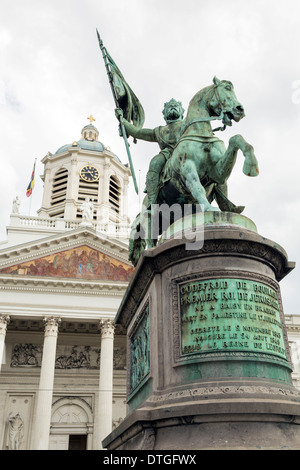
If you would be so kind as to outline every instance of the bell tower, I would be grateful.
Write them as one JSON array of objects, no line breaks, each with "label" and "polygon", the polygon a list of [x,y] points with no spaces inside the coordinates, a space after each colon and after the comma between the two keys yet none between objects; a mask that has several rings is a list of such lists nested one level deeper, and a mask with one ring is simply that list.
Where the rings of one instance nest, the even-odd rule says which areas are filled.
[{"label": "bell tower", "polygon": [[89,202],[91,209],[90,224],[128,224],[127,204],[130,170],[127,165],[122,164],[120,160],[109,148],[104,146],[99,140],[99,132],[93,123],[96,119],[92,116],[88,116],[89,124],[83,127],[80,139],[61,147],[53,154],[49,152],[43,159],[44,169],[43,179],[44,187],[42,205],[38,212],[39,217],[62,218],[68,221],[81,221],[84,216],[84,204]]}]

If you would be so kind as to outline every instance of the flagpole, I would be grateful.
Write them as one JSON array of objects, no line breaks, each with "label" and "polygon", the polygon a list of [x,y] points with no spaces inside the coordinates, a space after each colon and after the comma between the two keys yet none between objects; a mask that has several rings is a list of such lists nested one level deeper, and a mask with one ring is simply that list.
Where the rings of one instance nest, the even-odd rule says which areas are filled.
[{"label": "flagpole", "polygon": [[31,205],[32,199],[32,195],[30,196],[29,207],[29,211],[28,215],[30,218],[31,210]]},{"label": "flagpole", "polygon": [[[28,214],[30,218],[31,211],[32,197],[32,195],[33,191],[32,191],[30,196],[29,207],[29,214]],[[33,177],[35,180],[35,176],[36,164],[37,158],[35,158],[34,167],[34,172]]]},{"label": "flagpole", "polygon": [[[103,42],[97,29],[96,28],[98,39],[99,45],[101,50],[105,65],[110,85],[115,103],[116,107],[119,108],[119,105],[115,89],[113,83],[112,76],[107,58],[106,51],[105,46],[104,48]],[[138,194],[139,192],[133,165],[130,151],[126,133],[124,125],[119,117],[119,121],[121,133],[124,140],[131,172],[133,180],[136,193]]]}]

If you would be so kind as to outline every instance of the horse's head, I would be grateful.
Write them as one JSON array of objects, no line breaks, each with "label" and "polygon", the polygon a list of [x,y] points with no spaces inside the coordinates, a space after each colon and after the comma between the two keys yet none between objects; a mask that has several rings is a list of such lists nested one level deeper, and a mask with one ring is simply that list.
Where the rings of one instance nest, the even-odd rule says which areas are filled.
[{"label": "horse's head", "polygon": [[232,120],[237,122],[245,116],[243,107],[239,101],[238,101],[233,88],[233,84],[229,81],[224,80],[220,80],[215,76],[213,80],[212,92],[210,95],[210,99],[208,104],[214,114],[220,115],[223,111],[223,117],[222,122],[227,126],[232,126]]}]

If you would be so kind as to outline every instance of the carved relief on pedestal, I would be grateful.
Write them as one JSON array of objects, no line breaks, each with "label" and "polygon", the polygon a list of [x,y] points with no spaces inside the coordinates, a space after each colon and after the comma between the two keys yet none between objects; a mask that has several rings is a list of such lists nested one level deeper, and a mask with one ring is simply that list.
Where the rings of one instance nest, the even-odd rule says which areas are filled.
[{"label": "carved relief on pedestal", "polygon": [[129,351],[130,349],[130,382],[129,386],[130,392],[133,392],[142,382],[150,372],[150,355],[149,332],[149,305],[147,305],[140,316],[135,329],[131,335],[129,340],[130,344]]}]

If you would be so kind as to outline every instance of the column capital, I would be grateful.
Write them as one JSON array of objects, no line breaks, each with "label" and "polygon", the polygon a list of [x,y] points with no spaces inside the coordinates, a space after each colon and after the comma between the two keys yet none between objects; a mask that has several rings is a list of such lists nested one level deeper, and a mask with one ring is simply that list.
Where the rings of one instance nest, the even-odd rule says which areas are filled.
[{"label": "column capital", "polygon": [[10,315],[0,314],[0,334],[6,334],[7,327],[10,321]]},{"label": "column capital", "polygon": [[113,337],[114,335],[115,325],[113,320],[111,319],[101,319],[99,322],[99,328],[101,332],[101,337]]},{"label": "column capital", "polygon": [[58,328],[61,322],[61,318],[60,317],[56,317],[52,316],[50,317],[44,317],[43,321],[44,321],[45,332],[45,336],[56,336],[58,332]]}]

